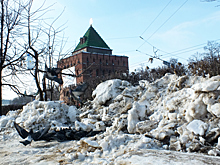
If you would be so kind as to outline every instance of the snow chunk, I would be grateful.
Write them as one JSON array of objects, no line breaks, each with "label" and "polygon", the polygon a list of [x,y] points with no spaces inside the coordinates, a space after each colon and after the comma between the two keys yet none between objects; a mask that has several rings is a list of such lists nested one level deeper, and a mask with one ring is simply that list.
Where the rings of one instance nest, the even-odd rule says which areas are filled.
[{"label": "snow chunk", "polygon": [[131,133],[135,133],[136,131],[136,124],[140,121],[139,118],[142,119],[144,119],[146,111],[146,110],[145,106],[138,104],[140,103],[134,102],[133,107],[132,109],[128,111],[128,132]]},{"label": "snow chunk", "polygon": [[216,103],[216,104],[208,106],[208,111],[213,114],[217,116],[218,117],[220,117],[220,103]]},{"label": "snow chunk", "polygon": [[104,104],[109,100],[113,99],[121,93],[124,88],[130,84],[126,81],[123,81],[118,79],[114,79],[112,80],[108,80],[98,85],[94,91],[93,90],[92,97],[94,98],[93,102],[100,105]]},{"label": "snow chunk", "polygon": [[205,92],[212,91],[217,90],[217,89],[220,85],[220,81],[214,81],[208,80],[202,83],[198,83],[193,85],[192,88],[193,89],[196,91],[207,91]]},{"label": "snow chunk", "polygon": [[196,134],[197,135],[203,136],[208,127],[208,124],[207,124],[200,120],[194,120],[188,124],[187,127],[188,130]]},{"label": "snow chunk", "polygon": [[3,127],[5,127],[7,125],[9,118],[5,116],[2,116],[0,120],[0,128]]},{"label": "snow chunk", "polygon": [[65,105],[58,101],[33,101],[24,106],[23,105],[23,110],[16,119],[16,123],[27,129],[29,129],[31,128],[35,130],[39,128],[48,124],[51,124],[52,128],[54,126],[65,126],[65,124],[64,123],[70,120],[67,114],[68,114],[69,106]]},{"label": "snow chunk", "polygon": [[189,105],[189,107],[186,113],[186,120],[189,122],[193,120],[194,119],[199,119],[204,117],[207,113],[207,107],[204,103],[202,99],[202,97],[200,97],[197,99]]},{"label": "snow chunk", "polygon": [[70,119],[71,123],[72,122],[76,121],[76,117],[77,109],[75,106],[70,106],[68,112],[68,114],[67,114]]}]

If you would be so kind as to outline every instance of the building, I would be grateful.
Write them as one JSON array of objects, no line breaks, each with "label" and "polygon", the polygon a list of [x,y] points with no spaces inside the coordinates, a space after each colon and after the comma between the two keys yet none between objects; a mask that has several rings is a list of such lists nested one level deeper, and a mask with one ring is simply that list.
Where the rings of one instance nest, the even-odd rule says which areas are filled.
[{"label": "building", "polygon": [[129,70],[128,65],[128,57],[126,56],[113,55],[112,50],[105,42],[96,31],[91,24],[89,28],[86,32],[83,37],[81,37],[79,42],[78,44],[72,53],[72,55],[57,62],[57,67],[63,69],[63,71],[72,70],[76,76],[80,75],[81,73],[82,75],[78,77],[76,77],[76,81],[71,81],[71,83],[67,83],[67,85],[65,85],[65,80],[64,83],[64,87],[66,87],[72,84],[76,85],[85,82],[91,83],[93,81],[98,78],[103,79],[111,75],[121,75],[124,73],[128,73]]}]

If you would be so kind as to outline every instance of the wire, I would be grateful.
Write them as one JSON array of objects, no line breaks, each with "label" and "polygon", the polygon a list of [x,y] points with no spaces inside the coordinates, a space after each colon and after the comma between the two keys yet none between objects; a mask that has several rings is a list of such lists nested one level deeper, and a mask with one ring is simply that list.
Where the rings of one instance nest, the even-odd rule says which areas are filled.
[{"label": "wire", "polygon": [[130,68],[134,67],[138,65],[142,64],[146,62],[148,62],[148,60],[143,61],[139,62],[138,62],[130,65]]},{"label": "wire", "polygon": [[[196,50],[203,48],[203,47],[199,47],[199,48],[191,49],[191,50],[187,50],[176,54],[173,54],[173,53],[167,53],[166,51],[165,53],[167,53],[165,56],[163,55],[163,57],[169,57],[169,56],[174,56],[179,58],[181,58],[185,60],[187,59],[183,58],[176,55],[183,54],[184,53],[190,52]],[[163,52],[164,52],[164,51]]]},{"label": "wire", "polygon": [[168,3],[160,12],[149,25],[144,31],[141,35],[142,36],[149,28],[156,20],[162,13],[167,7],[171,2],[173,0],[170,0]]},{"label": "wire", "polygon": [[137,50],[128,50],[127,51],[117,52],[114,53],[120,53],[133,52]]},{"label": "wire", "polygon": [[[162,52],[167,53],[162,56],[164,57],[166,56],[169,55],[167,56],[171,55],[175,56],[176,55],[185,53],[199,49],[203,48],[204,46],[201,45],[205,45],[208,43],[204,43],[200,44],[186,48],[182,49],[169,53],[166,52],[161,50]],[[214,42],[219,41],[220,39],[215,39],[217,40],[211,40]],[[172,54],[175,53],[177,54]],[[199,48],[196,48],[197,47]],[[196,49],[193,49],[194,48]]]},{"label": "wire", "polygon": [[155,56],[142,52],[139,50],[135,50],[138,52],[151,57],[154,58]]},{"label": "wire", "polygon": [[145,42],[136,49],[140,49],[145,43],[147,43],[151,46],[156,47],[154,46],[147,41],[161,28],[176,14],[186,3],[188,0],[186,0],[172,15],[166,20],[165,20],[161,26],[155,31],[154,32],[150,37],[149,36],[147,40],[144,40],[142,36],[139,37],[145,41]]},{"label": "wire", "polygon": [[127,37],[115,38],[109,38],[105,40],[111,40],[124,39],[134,38],[138,38],[138,36],[130,36],[132,37]]},{"label": "wire", "polygon": [[165,21],[152,35],[146,40],[148,41],[156,32],[168,22],[179,10],[185,5],[188,0],[186,0],[173,14],[166,20]]}]

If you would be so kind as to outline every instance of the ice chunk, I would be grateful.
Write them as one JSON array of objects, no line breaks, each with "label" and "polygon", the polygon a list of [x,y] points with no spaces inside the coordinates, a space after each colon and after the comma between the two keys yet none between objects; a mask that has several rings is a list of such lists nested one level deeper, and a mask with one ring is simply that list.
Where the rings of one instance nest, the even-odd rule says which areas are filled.
[{"label": "ice chunk", "polygon": [[208,108],[207,108],[209,112],[217,116],[218,117],[220,117],[220,103],[216,103],[216,104],[208,106]]},{"label": "ice chunk", "polygon": [[197,99],[189,105],[189,107],[186,113],[186,120],[189,122],[193,120],[194,119],[199,119],[203,117],[207,114],[207,107],[202,100],[202,97],[200,97]]},{"label": "ice chunk", "polygon": [[72,122],[76,121],[76,117],[77,109],[75,106],[70,106],[68,111],[68,115],[70,119],[71,123]]},{"label": "ice chunk", "polygon": [[188,124],[187,127],[188,130],[196,134],[197,135],[203,136],[208,127],[208,124],[207,124],[200,120],[194,120]]},{"label": "ice chunk", "polygon": [[[102,83],[98,85],[94,91],[93,90],[92,97],[94,98],[93,102],[97,104],[105,104],[107,100],[113,99],[117,96],[122,92],[123,88],[124,87],[124,88],[129,85],[129,83],[118,79],[113,79],[115,80],[109,80]],[[123,86],[124,85],[125,85],[127,86]]]}]

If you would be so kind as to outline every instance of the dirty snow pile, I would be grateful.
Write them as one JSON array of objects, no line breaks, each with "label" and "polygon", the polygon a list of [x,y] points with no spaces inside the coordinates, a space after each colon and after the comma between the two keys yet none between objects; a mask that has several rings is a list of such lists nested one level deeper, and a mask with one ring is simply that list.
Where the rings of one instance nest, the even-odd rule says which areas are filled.
[{"label": "dirty snow pile", "polygon": [[[129,82],[117,79],[105,81],[97,86],[92,95],[94,99],[86,102],[82,108],[78,109],[74,106],[68,106],[58,101],[40,102],[42,101],[34,101],[23,107],[23,110],[11,111],[7,115],[0,118],[0,124],[1,134],[0,141],[6,142],[14,138],[17,140],[21,139],[13,127],[13,121],[15,121],[21,126],[28,130],[31,128],[36,130],[48,124],[52,127],[70,127],[79,130],[102,130],[103,132],[93,137],[83,138],[79,141],[70,141],[66,147],[64,142],[59,153],[62,158],[56,155],[51,161],[68,163],[93,164],[130,164],[144,164],[144,154],[147,149],[158,150],[172,150],[187,153],[195,152],[213,156],[220,156],[220,150],[220,76],[216,76],[211,78],[207,78],[192,76],[184,76],[180,77],[170,74],[166,74],[165,76],[151,83],[144,80],[140,81],[138,86],[132,86]],[[36,163],[46,160],[37,158],[30,163]],[[53,148],[52,152],[59,150]],[[16,145],[22,145],[18,141]],[[166,163],[161,160],[162,165]],[[219,157],[214,157],[220,161]],[[35,152],[38,154],[43,151]]]}]

